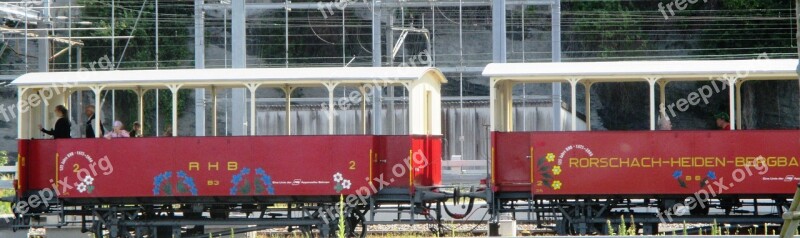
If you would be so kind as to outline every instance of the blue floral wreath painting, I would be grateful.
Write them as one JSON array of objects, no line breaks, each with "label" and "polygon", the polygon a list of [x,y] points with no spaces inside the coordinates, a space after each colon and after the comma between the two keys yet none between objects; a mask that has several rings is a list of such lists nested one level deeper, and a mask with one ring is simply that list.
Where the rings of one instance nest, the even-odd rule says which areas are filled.
[{"label": "blue floral wreath painting", "polygon": [[175,173],[177,180],[174,185],[170,180],[174,174],[170,171],[166,171],[161,173],[154,177],[153,190],[153,195],[163,195],[170,196],[187,195],[198,196],[198,191],[194,179],[185,172],[181,170]]},{"label": "blue floral wreath painting", "polygon": [[250,195],[252,191],[255,194],[261,194],[274,195],[275,193],[273,183],[270,176],[266,173],[264,169],[260,168],[255,168],[255,174],[256,176],[251,183],[248,176],[251,172],[250,168],[244,167],[239,173],[232,176],[231,182],[233,185],[230,189],[230,195]]}]

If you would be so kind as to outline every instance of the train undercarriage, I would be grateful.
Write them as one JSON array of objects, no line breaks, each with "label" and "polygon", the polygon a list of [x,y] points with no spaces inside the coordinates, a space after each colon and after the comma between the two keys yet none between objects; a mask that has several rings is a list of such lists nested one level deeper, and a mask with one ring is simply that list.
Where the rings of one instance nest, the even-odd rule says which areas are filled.
[{"label": "train undercarriage", "polygon": [[681,205],[685,201],[678,198],[627,198],[623,197],[570,199],[554,198],[532,198],[526,194],[498,194],[492,207],[499,214],[507,213],[520,223],[532,223],[542,227],[549,227],[555,233],[561,235],[597,235],[620,234],[619,228],[635,226],[634,230],[637,234],[650,235],[665,234],[659,228],[659,224],[716,224],[720,226],[738,226],[772,224],[779,224],[783,221],[780,215],[788,209],[792,202],[782,197],[763,197],[756,199],[741,199],[733,197],[712,199],[702,205],[688,207]]},{"label": "train undercarriage", "polygon": [[[360,202],[354,204],[342,203],[344,197],[324,197],[238,198],[211,197],[186,199],[174,198],[159,201],[143,199],[97,200],[65,200],[53,199],[41,204],[49,204],[23,213],[16,214],[12,226],[16,230],[34,227],[55,228],[79,224],[82,232],[93,234],[97,237],[122,237],[126,238],[161,237],[203,237],[236,234],[281,227],[290,233],[298,233],[306,237],[335,237],[342,232],[348,237],[366,237],[369,224],[375,224],[375,213],[398,213],[398,219],[389,223],[427,224],[431,234],[443,234],[446,228],[442,225],[443,217],[443,203],[452,197],[454,193],[440,192],[435,188],[417,188],[413,194],[409,194],[408,189],[386,189]],[[225,229],[205,229],[208,227],[228,227]],[[404,219],[400,219],[399,214],[403,214]]]}]

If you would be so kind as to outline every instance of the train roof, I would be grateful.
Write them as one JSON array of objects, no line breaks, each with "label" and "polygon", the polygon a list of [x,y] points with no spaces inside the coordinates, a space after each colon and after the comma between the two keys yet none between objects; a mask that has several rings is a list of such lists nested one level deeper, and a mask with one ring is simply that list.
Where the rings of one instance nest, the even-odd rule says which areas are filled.
[{"label": "train roof", "polygon": [[27,87],[48,86],[54,84],[93,85],[159,87],[165,84],[183,84],[187,86],[197,85],[240,86],[245,83],[281,84],[298,85],[314,85],[331,82],[350,84],[375,83],[408,82],[430,77],[441,83],[446,83],[446,78],[438,69],[430,67],[320,67],[318,68],[256,68],[234,69],[229,68],[219,69],[180,69],[158,70],[108,70],[69,72],[28,73],[17,78],[11,84],[20,87]]},{"label": "train roof", "polygon": [[491,63],[483,70],[483,75],[498,80],[515,80],[531,82],[553,82],[562,81],[573,78],[598,82],[618,82],[645,81],[645,79],[654,77],[669,81],[684,81],[717,79],[725,75],[732,76],[741,75],[740,80],[764,80],[797,79],[796,69],[798,65],[798,59],[755,59],[751,60],[702,60],[680,61],[625,61],[603,62],[573,62],[551,63]]}]

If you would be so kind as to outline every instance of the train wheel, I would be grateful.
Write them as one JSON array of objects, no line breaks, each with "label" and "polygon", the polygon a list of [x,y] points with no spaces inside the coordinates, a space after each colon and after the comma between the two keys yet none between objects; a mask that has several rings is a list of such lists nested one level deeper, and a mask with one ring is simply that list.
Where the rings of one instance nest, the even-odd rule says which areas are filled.
[{"label": "train wheel", "polygon": [[[349,237],[353,238],[355,237],[362,238],[366,237],[367,229],[365,222],[364,214],[357,209],[347,208],[344,212],[344,233],[345,237]],[[335,214],[335,218],[331,220],[330,228],[331,236],[337,236],[340,228],[339,227],[340,214]]]},{"label": "train wheel", "polygon": [[94,221],[92,224],[92,232],[94,235],[94,237],[104,237],[103,230],[104,230],[103,227],[102,223],[99,221]]},{"label": "train wheel", "polygon": [[[352,209],[352,211],[348,213],[348,217],[345,219],[347,220],[346,224],[347,228],[346,233],[347,237],[357,237],[362,238],[366,237],[367,231],[367,227],[365,223],[364,213],[357,209]],[[357,229],[360,227],[360,230]]]},{"label": "train wheel", "polygon": [[707,201],[703,201],[701,204],[697,204],[692,208],[690,210],[690,214],[694,216],[705,216],[709,214],[710,206],[710,201],[706,200]]}]

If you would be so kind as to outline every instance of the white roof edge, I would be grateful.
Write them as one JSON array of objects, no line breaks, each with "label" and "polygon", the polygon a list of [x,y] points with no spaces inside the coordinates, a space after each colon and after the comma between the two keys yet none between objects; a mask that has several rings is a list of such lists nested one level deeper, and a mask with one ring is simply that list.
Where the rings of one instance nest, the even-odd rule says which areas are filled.
[{"label": "white roof edge", "polygon": [[434,74],[442,84],[446,82],[446,78],[438,69],[430,67],[318,67],[316,68],[284,68],[206,69],[137,70],[94,71],[86,72],[65,72],[29,73],[18,77],[10,84],[17,86],[39,86],[57,84],[92,85],[128,85],[135,84],[143,86],[173,84],[236,84],[244,82],[255,82],[267,84],[271,82],[277,84],[313,84],[329,82],[354,83],[397,81],[413,81],[424,77],[429,74]]},{"label": "white roof edge", "polygon": [[532,79],[541,78],[573,77],[584,79],[618,77],[642,77],[653,76],[662,77],[667,79],[696,78],[700,76],[707,76],[728,74],[732,76],[738,75],[749,75],[745,79],[772,78],[779,76],[797,76],[796,69],[798,65],[798,59],[754,59],[750,60],[702,60],[680,61],[623,61],[601,62],[574,62],[552,63],[492,63],[487,66],[481,75],[494,78]]}]

